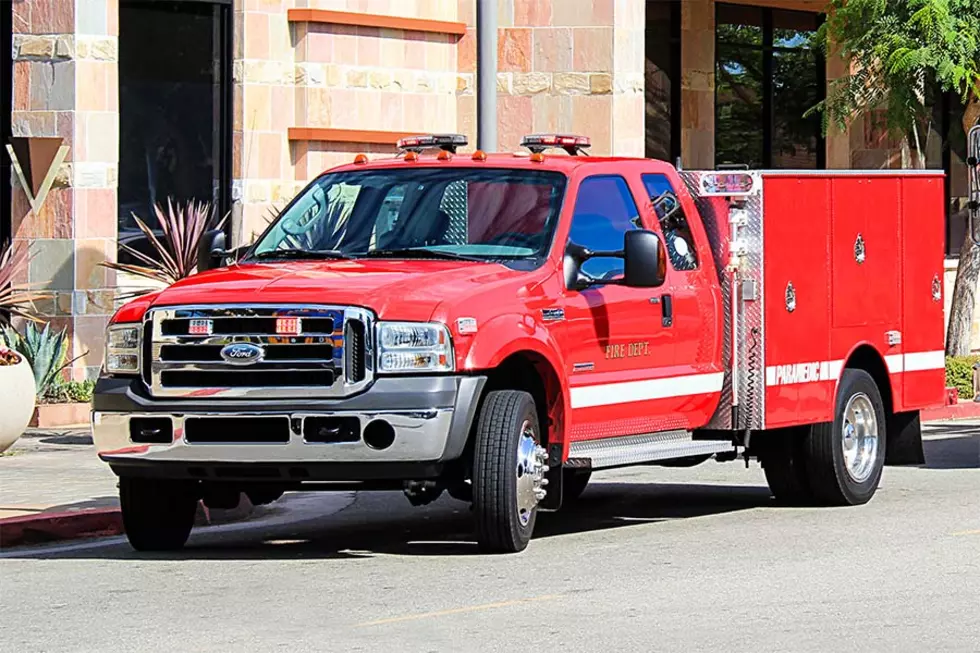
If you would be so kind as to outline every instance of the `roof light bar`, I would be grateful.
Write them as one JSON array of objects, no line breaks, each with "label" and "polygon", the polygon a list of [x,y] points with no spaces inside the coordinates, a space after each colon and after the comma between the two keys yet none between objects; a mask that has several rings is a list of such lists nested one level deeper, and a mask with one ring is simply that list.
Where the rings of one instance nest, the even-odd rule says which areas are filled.
[{"label": "roof light bar", "polygon": [[557,148],[564,149],[568,154],[575,156],[591,146],[589,137],[567,134],[531,134],[523,137],[520,145],[527,148],[533,153],[543,153],[545,150]]},{"label": "roof light bar", "polygon": [[428,135],[421,135],[403,138],[398,140],[397,147],[399,151],[413,151],[419,153],[426,149],[437,148],[455,154],[458,147],[465,147],[468,141],[465,135],[461,134],[432,134]]}]

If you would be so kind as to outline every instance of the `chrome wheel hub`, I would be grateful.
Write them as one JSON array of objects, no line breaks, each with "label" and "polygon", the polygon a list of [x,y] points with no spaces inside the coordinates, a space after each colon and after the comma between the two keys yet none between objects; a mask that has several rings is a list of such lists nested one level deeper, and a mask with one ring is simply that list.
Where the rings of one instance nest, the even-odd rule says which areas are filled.
[{"label": "chrome wheel hub", "polygon": [[517,511],[521,524],[526,525],[530,520],[536,506],[546,495],[545,487],[548,483],[545,474],[547,470],[547,451],[539,445],[533,428],[530,421],[525,421],[522,427],[522,431],[518,442],[516,467]]},{"label": "chrome wheel hub", "polygon": [[844,409],[842,431],[842,444],[845,469],[852,480],[859,483],[866,481],[874,470],[879,450],[879,431],[877,419],[872,402],[868,396],[859,392],[849,399]]}]

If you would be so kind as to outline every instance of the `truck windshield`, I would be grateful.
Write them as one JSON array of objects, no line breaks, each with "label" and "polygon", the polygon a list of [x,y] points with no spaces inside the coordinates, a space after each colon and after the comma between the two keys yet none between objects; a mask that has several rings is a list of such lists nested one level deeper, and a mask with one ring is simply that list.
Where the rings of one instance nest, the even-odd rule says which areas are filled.
[{"label": "truck windshield", "polygon": [[315,258],[322,252],[324,258],[424,258],[492,261],[523,269],[538,267],[547,255],[555,230],[566,181],[564,174],[550,171],[442,167],[368,170],[325,174],[313,182],[280,215],[251,250],[247,260]]}]

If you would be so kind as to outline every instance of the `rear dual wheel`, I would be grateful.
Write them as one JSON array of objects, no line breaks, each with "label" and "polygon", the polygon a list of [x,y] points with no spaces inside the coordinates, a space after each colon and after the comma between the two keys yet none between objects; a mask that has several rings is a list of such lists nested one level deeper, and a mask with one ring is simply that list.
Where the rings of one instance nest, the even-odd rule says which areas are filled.
[{"label": "rear dual wheel", "polygon": [[770,488],[777,500],[794,505],[859,505],[868,502],[875,493],[880,482],[885,456],[886,432],[886,417],[880,393],[873,378],[863,370],[845,369],[839,385],[833,422],[796,428],[772,445],[762,456],[762,462]]}]

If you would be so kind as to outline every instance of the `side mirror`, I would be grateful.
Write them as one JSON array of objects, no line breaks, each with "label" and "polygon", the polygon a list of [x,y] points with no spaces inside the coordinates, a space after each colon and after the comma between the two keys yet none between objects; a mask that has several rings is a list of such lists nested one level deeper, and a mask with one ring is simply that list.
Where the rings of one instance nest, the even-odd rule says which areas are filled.
[{"label": "side mirror", "polygon": [[198,272],[202,272],[219,267],[221,266],[224,258],[227,254],[225,250],[226,244],[226,236],[223,230],[212,230],[204,233],[201,238],[198,249]]},{"label": "side mirror", "polygon": [[[648,230],[633,230],[626,233],[624,237],[624,249],[619,251],[594,251],[572,242],[567,245],[564,262],[566,288],[577,290],[582,290],[597,284],[619,285],[640,288],[662,286],[666,276],[666,253],[658,234]],[[614,258],[624,259],[624,276],[619,279],[597,279],[582,272],[582,265],[591,258]]]},{"label": "side mirror", "polygon": [[658,235],[650,230],[634,230],[626,233],[624,239],[624,261],[625,265],[623,281],[623,285],[630,287],[650,288],[659,286],[663,284],[666,276],[666,254],[665,249]]}]

